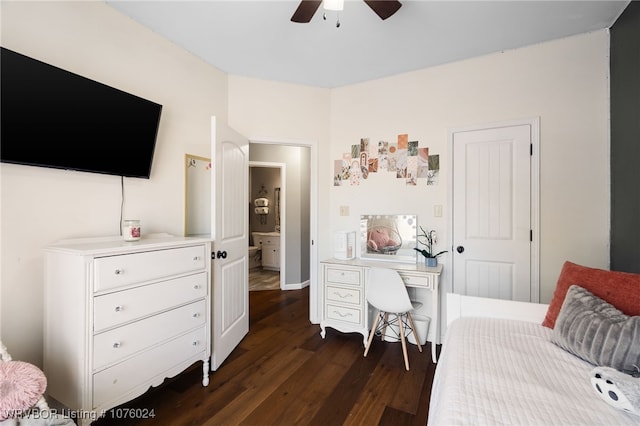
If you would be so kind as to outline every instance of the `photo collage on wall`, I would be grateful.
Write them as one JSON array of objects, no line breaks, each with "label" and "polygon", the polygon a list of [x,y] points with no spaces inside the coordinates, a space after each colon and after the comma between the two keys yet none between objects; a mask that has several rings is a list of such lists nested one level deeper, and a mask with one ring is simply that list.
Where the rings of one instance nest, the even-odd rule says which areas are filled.
[{"label": "photo collage on wall", "polygon": [[419,147],[418,141],[409,141],[408,134],[399,134],[396,142],[380,141],[376,144],[370,142],[369,138],[361,138],[359,144],[352,145],[350,151],[343,154],[341,159],[334,160],[334,186],[359,185],[362,181],[367,179],[370,173],[386,173],[398,179],[404,179],[407,186],[416,186],[418,179],[424,179],[427,185],[437,185],[439,181],[439,155],[429,155],[429,147]]}]

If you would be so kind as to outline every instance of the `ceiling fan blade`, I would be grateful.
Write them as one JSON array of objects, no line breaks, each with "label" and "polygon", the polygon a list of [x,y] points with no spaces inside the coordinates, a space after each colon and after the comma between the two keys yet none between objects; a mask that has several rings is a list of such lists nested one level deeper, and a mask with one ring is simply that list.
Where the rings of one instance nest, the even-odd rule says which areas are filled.
[{"label": "ceiling fan blade", "polygon": [[387,19],[398,11],[402,5],[399,1],[373,0],[364,0],[367,5],[383,20]]},{"label": "ceiling fan blade", "polygon": [[294,13],[291,18],[292,22],[302,23],[306,23],[310,22],[310,21],[322,2],[323,1],[307,0],[302,0]]}]

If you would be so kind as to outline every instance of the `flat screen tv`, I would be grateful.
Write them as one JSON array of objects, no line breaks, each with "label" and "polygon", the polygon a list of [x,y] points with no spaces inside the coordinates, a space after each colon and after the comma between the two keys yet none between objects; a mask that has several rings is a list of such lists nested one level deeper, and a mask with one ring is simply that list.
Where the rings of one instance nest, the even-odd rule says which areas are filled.
[{"label": "flat screen tv", "polygon": [[42,62],[5,48],[1,48],[0,65],[0,161],[10,163],[91,172],[148,179],[150,175],[161,113],[162,105]]}]

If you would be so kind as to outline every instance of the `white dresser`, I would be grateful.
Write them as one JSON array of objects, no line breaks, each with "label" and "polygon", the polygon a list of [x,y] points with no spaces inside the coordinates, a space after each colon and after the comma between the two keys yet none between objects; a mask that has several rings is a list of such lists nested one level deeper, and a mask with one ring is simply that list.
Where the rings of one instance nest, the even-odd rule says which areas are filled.
[{"label": "white dresser", "polygon": [[323,309],[321,324],[321,337],[326,337],[326,327],[330,327],[342,332],[356,332],[363,335],[363,345],[366,346],[369,333],[369,311],[366,299],[366,280],[369,268],[373,266],[389,268],[398,271],[406,287],[420,288],[431,292],[431,312],[433,328],[432,357],[433,363],[437,362],[436,349],[439,334],[439,279],[442,269],[442,264],[433,268],[427,267],[422,264],[364,260],[360,259],[347,260],[335,259],[322,260]]},{"label": "white dresser", "polygon": [[[211,351],[210,338],[210,267],[211,241],[200,238],[163,236],[125,243],[121,237],[67,240],[45,247],[44,370],[48,380],[47,394],[81,416],[94,412],[100,413],[134,398],[199,361],[203,362],[203,386],[208,385],[209,361]],[[84,425],[91,420],[79,418]]]}]

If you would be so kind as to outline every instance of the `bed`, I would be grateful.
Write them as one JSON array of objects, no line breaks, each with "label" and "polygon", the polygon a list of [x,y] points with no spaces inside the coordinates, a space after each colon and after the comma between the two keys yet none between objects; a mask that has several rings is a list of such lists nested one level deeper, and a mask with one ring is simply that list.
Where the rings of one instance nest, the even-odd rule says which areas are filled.
[{"label": "bed", "polygon": [[[447,294],[447,329],[432,388],[428,420],[430,425],[640,425],[640,416],[615,408],[603,400],[593,387],[590,378],[595,365],[560,346],[556,341],[559,331],[542,324],[549,320],[549,313],[557,308],[556,293],[550,305],[506,301]],[[640,274],[631,287],[640,293]],[[557,297],[569,299],[575,289],[568,290]],[[632,309],[640,309],[640,305],[632,296]],[[564,321],[565,316],[558,307],[558,321]],[[637,361],[639,341],[633,343]],[[576,277],[571,277],[568,282],[576,283]],[[623,290],[616,284],[616,294]],[[557,294],[561,283],[561,278],[556,289]],[[640,391],[640,376],[637,389]]]}]

